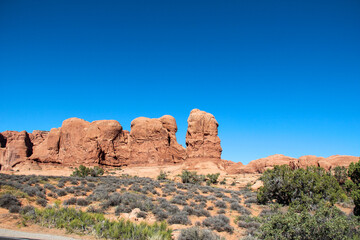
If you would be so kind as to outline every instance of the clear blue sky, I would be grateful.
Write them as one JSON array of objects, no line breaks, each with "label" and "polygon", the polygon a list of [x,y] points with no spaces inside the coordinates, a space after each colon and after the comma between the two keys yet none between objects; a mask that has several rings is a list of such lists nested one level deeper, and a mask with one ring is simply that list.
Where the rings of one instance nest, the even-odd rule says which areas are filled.
[{"label": "clear blue sky", "polygon": [[0,131],[11,130],[49,130],[53,127],[60,127],[63,120],[70,117],[78,117],[90,121],[104,119],[114,119],[119,121],[125,129],[130,130],[130,121],[137,117],[144,116],[153,118],[168,114],[176,118],[179,130],[177,135],[179,143],[185,145],[187,118],[191,109],[197,108],[214,114],[219,123],[219,133],[222,143],[224,159],[247,163],[251,160],[279,153],[295,157],[311,154],[325,157],[333,154],[360,155],[360,0],[292,1],[253,0],[215,1],[168,1],[96,1],[0,0]]}]

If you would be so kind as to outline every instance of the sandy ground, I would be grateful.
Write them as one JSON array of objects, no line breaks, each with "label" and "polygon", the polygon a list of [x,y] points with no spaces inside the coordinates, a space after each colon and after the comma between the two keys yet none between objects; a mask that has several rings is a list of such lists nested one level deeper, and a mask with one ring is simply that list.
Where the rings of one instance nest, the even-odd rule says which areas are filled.
[{"label": "sandy ground", "polygon": [[[167,173],[169,178],[173,180],[181,180],[178,176],[186,167],[180,163],[176,165],[156,166],[135,166],[118,168],[114,167],[109,167],[103,169],[106,171],[105,175],[122,176],[120,175],[127,174],[133,176],[156,178],[160,173],[162,171]],[[220,181],[224,178],[226,178],[227,184],[221,187],[228,188],[232,188],[228,186],[233,182],[237,183],[236,184],[236,189],[250,185],[254,185],[257,181],[261,174],[242,174],[230,175],[214,166],[208,165],[211,163],[207,162],[204,166],[197,166],[195,170],[199,174],[220,173]],[[62,176],[70,176],[75,168],[73,167],[65,167],[58,165],[47,165],[45,164],[40,167],[39,166],[35,167],[25,165],[14,169],[16,171],[3,171],[1,172],[7,174],[26,175],[31,175]],[[258,188],[259,186],[254,187]]]}]

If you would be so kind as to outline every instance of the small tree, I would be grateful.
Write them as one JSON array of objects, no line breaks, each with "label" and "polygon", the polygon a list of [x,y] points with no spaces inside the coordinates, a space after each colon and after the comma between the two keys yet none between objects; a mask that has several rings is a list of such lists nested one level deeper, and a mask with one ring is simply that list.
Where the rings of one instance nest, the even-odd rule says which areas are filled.
[{"label": "small tree", "polygon": [[209,179],[206,181],[210,181],[208,182],[212,184],[216,184],[218,183],[218,179],[220,175],[220,173],[215,173],[217,174],[208,174],[206,177]]},{"label": "small tree", "polygon": [[348,177],[347,170],[346,168],[342,166],[343,167],[338,166],[334,168],[334,177],[336,178],[340,185],[344,185],[346,180],[347,180]]},{"label": "small tree", "polygon": [[104,170],[101,168],[97,166],[96,166],[93,168],[88,168],[82,165],[80,165],[79,168],[75,168],[75,170],[71,175],[71,176],[82,177],[90,176],[95,177],[100,176],[104,174]]},{"label": "small tree", "polygon": [[351,178],[345,182],[345,186],[348,191],[353,199],[355,206],[354,211],[354,215],[359,216],[360,216],[360,160],[356,163],[351,163],[348,170],[348,176]]},{"label": "small tree", "polygon": [[195,171],[191,172],[187,170],[183,170],[181,175],[180,176],[181,180],[182,178],[182,183],[190,183],[195,184],[200,183],[200,182],[205,180],[205,176],[203,175],[197,175],[197,172]]},{"label": "small tree", "polygon": [[161,170],[159,175],[157,177],[158,180],[165,180],[167,177],[167,173]]}]

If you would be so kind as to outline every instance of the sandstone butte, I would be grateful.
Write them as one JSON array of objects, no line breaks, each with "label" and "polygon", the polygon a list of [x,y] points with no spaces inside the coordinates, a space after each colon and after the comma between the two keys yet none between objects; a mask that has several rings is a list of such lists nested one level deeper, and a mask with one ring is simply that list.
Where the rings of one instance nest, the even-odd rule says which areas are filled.
[{"label": "sandstone butte", "polygon": [[81,164],[88,166],[162,166],[180,164],[186,169],[191,170],[206,169],[208,173],[222,171],[230,174],[251,173],[261,173],[275,165],[287,164],[294,168],[313,166],[318,166],[330,169],[336,166],[347,166],[352,162],[358,161],[359,157],[337,155],[326,158],[313,156],[304,156],[297,159],[278,154],[252,161],[247,165],[221,159],[222,150],[218,133],[218,123],[212,114],[195,109],[190,112],[188,120],[188,127],[186,135],[186,149],[176,141],[177,126],[176,121],[172,116],[167,115],[153,119],[142,117],[132,120],[130,132],[123,129],[120,123],[114,120],[103,120],[90,122],[77,118],[66,119],[59,128],[54,128],[49,131],[40,131],[36,130],[31,133],[24,131],[7,131],[0,133],[0,171],[10,170],[19,165],[33,163],[40,165],[45,164],[53,164],[65,166],[77,166]]}]

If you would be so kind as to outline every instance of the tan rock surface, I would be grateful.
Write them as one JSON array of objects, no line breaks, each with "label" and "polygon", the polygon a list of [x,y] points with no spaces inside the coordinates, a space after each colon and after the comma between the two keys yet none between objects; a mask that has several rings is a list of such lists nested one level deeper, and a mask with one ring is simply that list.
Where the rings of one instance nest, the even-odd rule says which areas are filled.
[{"label": "tan rock surface", "polygon": [[134,119],[131,124],[130,139],[130,159],[129,164],[150,164],[150,165],[179,163],[184,161],[186,156],[185,150],[181,145],[177,143],[175,134],[177,130],[176,120],[172,117],[167,115],[157,119],[153,119],[142,117]]},{"label": "tan rock surface", "polygon": [[207,158],[212,158],[220,160],[221,158],[222,149],[220,143],[220,139],[218,136],[218,127],[219,125],[215,118],[212,114],[197,109],[192,110],[188,119],[188,127],[186,137],[186,150],[188,159]]},{"label": "tan rock surface", "polygon": [[47,137],[49,133],[49,131],[45,131],[35,130],[31,133],[29,133],[29,136],[31,141],[34,147],[35,146],[36,146],[42,143]]},{"label": "tan rock surface", "polygon": [[127,134],[123,131],[121,126],[117,121],[111,120],[93,121],[95,122],[90,123],[84,120],[76,118],[71,118],[64,121],[61,128],[52,128],[47,137],[40,145],[34,147],[34,154],[29,158],[41,162],[59,163],[67,165],[77,165],[81,164],[88,165],[95,165],[99,164],[112,165],[119,165],[128,158],[129,153],[128,148],[123,146],[127,144]]}]

